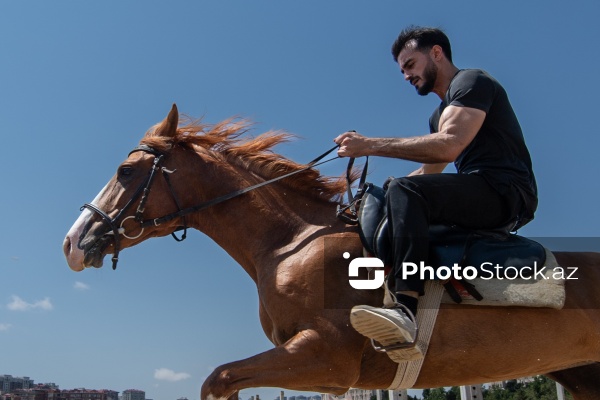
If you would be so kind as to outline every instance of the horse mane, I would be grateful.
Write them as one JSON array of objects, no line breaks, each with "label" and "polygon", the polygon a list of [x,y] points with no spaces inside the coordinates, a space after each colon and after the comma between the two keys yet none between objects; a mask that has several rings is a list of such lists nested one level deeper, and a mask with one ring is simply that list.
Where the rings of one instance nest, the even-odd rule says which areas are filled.
[{"label": "horse mane", "polygon": [[[234,117],[215,124],[206,124],[199,120],[188,119],[186,124],[178,127],[175,137],[167,137],[156,134],[157,124],[147,132],[141,143],[155,148],[160,151],[167,151],[175,146],[182,146],[188,148],[201,147],[220,157],[225,161],[231,164],[236,165],[259,175],[268,180],[305,168],[307,166],[290,160],[272,151],[272,148],[278,144],[289,141],[296,136],[282,131],[268,131],[256,137],[241,137],[251,129],[252,123],[242,118]],[[311,168],[283,180],[282,184],[299,191],[309,194],[315,198],[336,203],[340,201],[346,189],[347,182],[344,177],[329,177],[321,175],[318,170]],[[352,180],[356,178],[357,174],[353,173]]]}]

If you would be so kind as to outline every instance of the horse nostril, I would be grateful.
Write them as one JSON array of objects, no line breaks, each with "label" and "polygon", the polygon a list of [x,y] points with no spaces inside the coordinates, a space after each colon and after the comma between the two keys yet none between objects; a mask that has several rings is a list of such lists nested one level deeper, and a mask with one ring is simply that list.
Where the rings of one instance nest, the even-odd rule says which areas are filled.
[{"label": "horse nostril", "polygon": [[67,236],[64,241],[63,244],[63,251],[65,255],[66,255],[70,254],[71,250],[71,241],[69,237]]}]

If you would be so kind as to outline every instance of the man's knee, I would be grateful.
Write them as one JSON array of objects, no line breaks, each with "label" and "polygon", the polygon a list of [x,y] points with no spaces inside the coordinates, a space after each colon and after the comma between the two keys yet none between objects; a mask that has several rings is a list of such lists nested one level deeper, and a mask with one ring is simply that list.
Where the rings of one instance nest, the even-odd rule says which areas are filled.
[{"label": "man's knee", "polygon": [[397,178],[391,181],[388,186],[386,194],[387,198],[394,200],[400,198],[404,198],[408,199],[417,198],[424,200],[423,194],[419,187],[420,186],[408,177],[403,177],[401,178]]}]

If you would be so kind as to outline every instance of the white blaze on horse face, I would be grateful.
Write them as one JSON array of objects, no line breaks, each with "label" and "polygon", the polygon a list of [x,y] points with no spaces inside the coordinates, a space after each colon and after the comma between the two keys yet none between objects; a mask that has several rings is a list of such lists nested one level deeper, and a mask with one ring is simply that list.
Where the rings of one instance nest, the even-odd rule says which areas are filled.
[{"label": "white blaze on horse face", "polygon": [[[68,232],[63,243],[63,250],[70,268],[75,271],[80,271],[84,269],[84,252],[78,246],[79,239],[87,223],[92,215],[92,213],[89,209],[85,208]],[[102,197],[108,186],[108,183],[98,194],[90,204],[97,205],[98,200]]]}]

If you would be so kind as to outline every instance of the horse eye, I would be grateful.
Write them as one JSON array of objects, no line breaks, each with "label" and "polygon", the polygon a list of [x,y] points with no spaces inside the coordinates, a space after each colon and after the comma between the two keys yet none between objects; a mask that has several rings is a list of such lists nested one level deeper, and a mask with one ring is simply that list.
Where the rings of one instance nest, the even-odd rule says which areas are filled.
[{"label": "horse eye", "polygon": [[129,176],[132,174],[133,170],[133,168],[128,166],[124,166],[120,168],[119,173],[120,176]]}]

